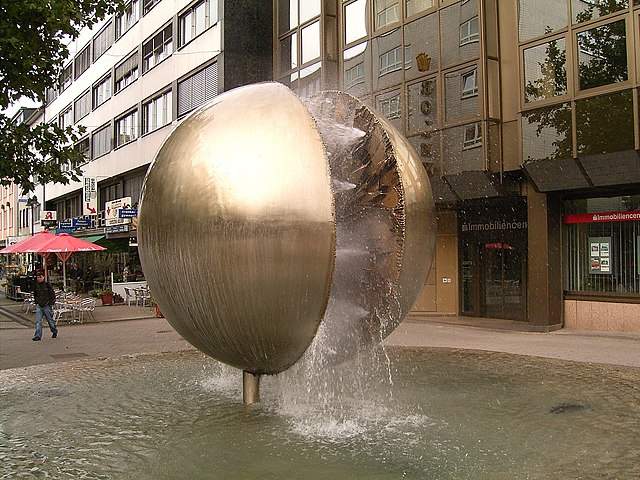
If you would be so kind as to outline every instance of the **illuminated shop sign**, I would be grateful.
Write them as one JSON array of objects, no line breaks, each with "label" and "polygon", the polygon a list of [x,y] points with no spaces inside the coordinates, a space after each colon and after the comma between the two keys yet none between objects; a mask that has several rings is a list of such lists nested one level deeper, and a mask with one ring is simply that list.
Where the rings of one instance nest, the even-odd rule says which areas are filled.
[{"label": "illuminated shop sign", "polygon": [[597,223],[624,222],[635,221],[640,221],[640,211],[621,211],[615,212],[603,212],[579,214],[570,214],[564,216],[564,224]]}]

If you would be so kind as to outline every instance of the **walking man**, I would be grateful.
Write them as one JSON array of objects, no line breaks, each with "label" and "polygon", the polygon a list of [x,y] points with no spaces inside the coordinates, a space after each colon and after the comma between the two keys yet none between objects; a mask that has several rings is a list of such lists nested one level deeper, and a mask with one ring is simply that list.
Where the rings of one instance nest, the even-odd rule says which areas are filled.
[{"label": "walking man", "polygon": [[35,334],[32,341],[40,341],[42,336],[42,317],[45,316],[49,325],[52,334],[52,338],[56,338],[58,331],[54,321],[52,308],[55,304],[56,299],[54,290],[50,283],[45,281],[44,274],[41,270],[36,272],[36,282],[34,288],[34,296],[36,321]]}]

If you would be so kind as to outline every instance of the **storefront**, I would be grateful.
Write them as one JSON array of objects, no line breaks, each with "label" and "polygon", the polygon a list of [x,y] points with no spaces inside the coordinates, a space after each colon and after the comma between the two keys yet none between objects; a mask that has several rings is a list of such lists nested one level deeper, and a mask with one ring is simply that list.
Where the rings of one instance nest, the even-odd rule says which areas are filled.
[{"label": "storefront", "polygon": [[592,198],[566,201],[564,205],[563,234],[565,325],[570,328],[579,328],[595,330],[640,331],[640,194],[605,198]]},{"label": "storefront", "polygon": [[459,222],[460,288],[460,313],[466,316],[483,317],[516,320],[525,320],[527,297],[526,285],[527,271],[527,214],[526,199],[519,197],[492,201],[475,202],[463,206],[458,213]]}]

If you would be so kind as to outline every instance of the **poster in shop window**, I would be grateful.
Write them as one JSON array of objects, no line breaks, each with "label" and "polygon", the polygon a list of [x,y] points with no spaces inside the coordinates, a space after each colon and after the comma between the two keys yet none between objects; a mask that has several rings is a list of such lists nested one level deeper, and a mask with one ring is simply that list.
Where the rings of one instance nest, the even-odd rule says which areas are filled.
[{"label": "poster in shop window", "polygon": [[590,274],[611,274],[611,237],[589,237],[590,259]]}]

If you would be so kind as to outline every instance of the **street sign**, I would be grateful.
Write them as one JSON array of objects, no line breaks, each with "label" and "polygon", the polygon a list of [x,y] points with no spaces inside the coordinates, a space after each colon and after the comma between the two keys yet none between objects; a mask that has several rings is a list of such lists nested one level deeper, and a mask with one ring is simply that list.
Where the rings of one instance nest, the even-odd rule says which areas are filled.
[{"label": "street sign", "polygon": [[85,228],[91,226],[91,220],[87,218],[74,218],[73,217],[72,222],[73,227],[81,227]]},{"label": "street sign", "polygon": [[97,177],[83,177],[83,215],[97,215]]},{"label": "street sign", "polygon": [[43,227],[56,227],[57,225],[57,211],[43,211],[42,213],[40,222]]},{"label": "street sign", "polygon": [[60,221],[59,224],[59,228],[62,229],[73,229],[73,220],[71,219],[66,219],[68,220]]},{"label": "street sign", "polygon": [[123,208],[119,209],[118,214],[119,218],[133,218],[138,216],[138,210],[135,208]]}]

